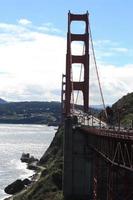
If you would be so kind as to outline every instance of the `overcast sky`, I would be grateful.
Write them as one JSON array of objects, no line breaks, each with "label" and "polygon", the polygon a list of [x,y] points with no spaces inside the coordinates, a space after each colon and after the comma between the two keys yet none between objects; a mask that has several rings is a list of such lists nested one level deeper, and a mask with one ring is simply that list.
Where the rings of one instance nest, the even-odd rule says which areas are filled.
[{"label": "overcast sky", "polygon": [[[36,101],[43,101],[60,100],[61,80],[61,76],[65,71],[66,42],[67,24],[67,14],[69,9],[73,13],[85,13],[88,9],[90,16],[90,22],[98,67],[106,105],[107,104],[112,104],[124,95],[133,91],[133,30],[132,26],[133,12],[133,1],[131,0],[123,1],[117,0],[76,0],[24,0],[0,0],[0,97],[8,101],[25,101],[29,100]],[[93,63],[91,66],[90,81],[91,88],[90,89],[91,104],[101,104],[101,101],[98,95],[98,86],[96,77],[94,74]],[[74,46],[77,52],[80,51],[80,44],[75,44]],[[84,29],[80,23],[76,31]],[[78,73],[78,68],[75,73]]]}]

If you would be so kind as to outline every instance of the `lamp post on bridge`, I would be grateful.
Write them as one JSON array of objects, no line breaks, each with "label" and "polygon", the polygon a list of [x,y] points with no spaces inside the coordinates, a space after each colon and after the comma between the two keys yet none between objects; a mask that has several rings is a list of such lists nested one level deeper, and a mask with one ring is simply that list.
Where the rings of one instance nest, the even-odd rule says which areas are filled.
[{"label": "lamp post on bridge", "polygon": [[133,118],[131,121],[131,129],[133,129]]},{"label": "lamp post on bridge", "polygon": [[120,109],[117,109],[118,122],[118,130],[120,130],[121,123],[120,118]]},{"label": "lamp post on bridge", "polygon": [[111,126],[115,123],[113,123],[114,114],[113,109],[108,106],[106,107],[107,117],[108,115],[107,121],[108,125],[112,125]]},{"label": "lamp post on bridge", "polygon": [[117,108],[117,115],[118,127],[119,131],[121,127],[121,116],[123,111],[125,111],[125,108],[119,108],[121,107]]}]

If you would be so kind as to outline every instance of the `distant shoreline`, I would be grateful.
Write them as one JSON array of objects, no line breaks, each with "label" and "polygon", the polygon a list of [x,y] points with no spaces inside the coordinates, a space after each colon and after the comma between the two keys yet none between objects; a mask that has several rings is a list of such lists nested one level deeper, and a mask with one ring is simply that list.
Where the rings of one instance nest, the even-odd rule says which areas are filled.
[{"label": "distant shoreline", "polygon": [[13,124],[16,125],[14,124],[18,125],[16,124],[21,125],[42,125],[51,126],[58,127],[59,125],[60,124],[52,123],[47,124],[41,123],[28,123],[14,122],[10,121],[6,122],[0,121],[0,125],[3,124],[11,124],[9,125]]}]

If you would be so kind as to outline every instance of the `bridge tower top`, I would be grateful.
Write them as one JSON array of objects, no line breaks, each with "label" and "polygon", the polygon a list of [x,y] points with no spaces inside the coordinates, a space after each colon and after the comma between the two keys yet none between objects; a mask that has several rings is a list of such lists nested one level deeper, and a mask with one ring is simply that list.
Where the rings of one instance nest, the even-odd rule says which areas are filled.
[{"label": "bridge tower top", "polygon": [[[85,14],[72,14],[69,10],[68,17],[68,26],[67,41],[67,45],[66,64],[65,84],[64,83],[62,84],[66,86],[65,87],[64,91],[62,88],[62,91],[64,95],[64,99],[62,98],[63,111],[65,116],[68,116],[72,114],[72,105],[71,100],[72,96],[72,92],[76,90],[77,91],[82,91],[83,95],[83,102],[84,112],[88,112],[89,104],[89,17],[88,12]],[[74,64],[79,64],[83,65],[84,72],[83,77],[83,81],[73,81],[72,66]],[[73,20],[74,21],[81,21],[85,22],[85,31],[83,34],[79,34],[71,33],[71,28]],[[83,42],[84,54],[82,55],[72,55],[71,44],[74,41],[81,41]]]}]

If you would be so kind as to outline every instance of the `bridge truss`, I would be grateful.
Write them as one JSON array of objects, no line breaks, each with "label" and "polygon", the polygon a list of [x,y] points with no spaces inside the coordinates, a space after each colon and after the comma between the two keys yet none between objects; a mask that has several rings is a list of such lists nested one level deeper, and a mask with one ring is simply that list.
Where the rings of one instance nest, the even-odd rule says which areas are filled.
[{"label": "bridge truss", "polygon": [[[92,149],[93,150],[94,158],[93,162],[94,168],[94,194],[96,194],[96,198],[93,199],[103,199],[105,198],[100,196],[104,194],[107,198],[109,200],[115,199],[120,200],[124,199],[125,200],[131,200],[133,197],[133,131],[124,131],[116,130],[118,131],[112,130],[100,129],[94,128],[82,127],[82,132],[84,132],[84,134],[88,134],[87,140],[88,142],[88,147]],[[104,184],[104,191],[106,191],[106,196],[105,194],[100,187],[103,187]],[[102,183],[99,182],[104,182]]]}]

